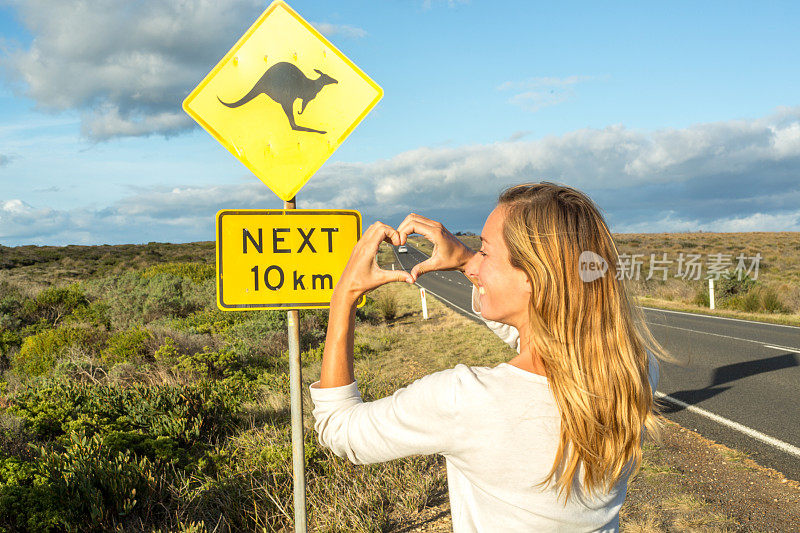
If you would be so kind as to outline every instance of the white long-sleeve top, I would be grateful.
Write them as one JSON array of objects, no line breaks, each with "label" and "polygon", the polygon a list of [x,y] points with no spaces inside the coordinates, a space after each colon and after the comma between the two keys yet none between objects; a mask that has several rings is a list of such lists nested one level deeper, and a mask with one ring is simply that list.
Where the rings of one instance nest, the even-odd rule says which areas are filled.
[{"label": "white long-sleeve top", "polygon": [[[314,406],[315,428],[320,443],[356,464],[376,463],[418,454],[442,454],[445,459],[454,532],[595,531],[618,531],[619,511],[627,492],[627,476],[619,480],[609,492],[591,499],[585,496],[578,481],[584,475],[581,468],[573,484],[573,496],[564,504],[563,495],[559,500],[553,483],[545,487],[537,486],[552,468],[559,439],[560,416],[546,377],[503,363],[493,367],[471,367],[463,364],[425,376],[387,397],[371,402],[363,402],[355,382],[341,387],[319,388],[317,382],[311,385],[310,391]],[[483,319],[510,346],[518,349],[518,333],[513,327]],[[654,391],[658,380],[658,364],[650,352],[650,382]]]}]

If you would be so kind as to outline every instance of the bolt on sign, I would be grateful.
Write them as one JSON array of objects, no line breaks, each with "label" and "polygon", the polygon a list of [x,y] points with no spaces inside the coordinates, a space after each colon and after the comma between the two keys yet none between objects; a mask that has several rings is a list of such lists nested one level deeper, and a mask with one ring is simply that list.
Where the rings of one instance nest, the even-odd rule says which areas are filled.
[{"label": "bolt on sign", "polygon": [[[293,309],[328,308],[333,291],[361,234],[361,216],[355,210],[220,210],[216,216],[217,272],[217,304],[221,310]],[[366,300],[362,297],[358,305],[362,306]]]},{"label": "bolt on sign", "polygon": [[232,48],[183,102],[183,109],[213,136],[284,201],[290,201],[383,96],[383,90],[316,30],[281,0],[272,3]]}]

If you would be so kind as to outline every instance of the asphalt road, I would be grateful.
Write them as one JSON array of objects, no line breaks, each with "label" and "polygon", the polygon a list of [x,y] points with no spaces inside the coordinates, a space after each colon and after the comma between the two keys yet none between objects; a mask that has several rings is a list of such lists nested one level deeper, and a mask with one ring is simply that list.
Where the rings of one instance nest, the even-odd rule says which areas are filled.
[{"label": "asphalt road", "polygon": [[[705,437],[729,446],[747,454],[761,465],[774,468],[793,480],[800,480],[800,359],[800,328],[644,308],[646,321],[654,336],[674,357],[686,362],[685,367],[662,361],[658,392],[669,397],[661,400],[663,414],[683,426],[695,430]],[[471,284],[460,272],[435,272],[422,275],[417,284],[461,314],[482,323],[471,310]],[[407,270],[428,256],[409,245],[407,253],[395,254],[401,267]]]}]

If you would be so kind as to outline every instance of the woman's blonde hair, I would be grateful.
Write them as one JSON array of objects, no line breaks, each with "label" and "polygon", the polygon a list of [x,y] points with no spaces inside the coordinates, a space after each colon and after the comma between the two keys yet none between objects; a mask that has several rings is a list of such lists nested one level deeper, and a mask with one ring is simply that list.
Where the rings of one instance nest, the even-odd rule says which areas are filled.
[{"label": "woman's blonde hair", "polygon": [[[530,303],[530,328],[531,349],[541,357],[561,418],[560,440],[553,466],[543,484],[555,479],[559,494],[565,491],[568,500],[581,465],[585,474],[581,484],[587,494],[608,490],[622,475],[635,473],[640,465],[642,440],[645,430],[658,435],[656,409],[648,376],[648,349],[663,358],[669,357],[647,328],[640,309],[633,304],[617,272],[618,252],[606,223],[595,204],[584,194],[576,189],[548,182],[515,185],[501,193],[498,204],[507,210],[503,232],[512,265],[526,273],[532,288]],[[604,260],[608,271],[596,278],[602,270],[588,270],[588,262],[600,266]]]}]

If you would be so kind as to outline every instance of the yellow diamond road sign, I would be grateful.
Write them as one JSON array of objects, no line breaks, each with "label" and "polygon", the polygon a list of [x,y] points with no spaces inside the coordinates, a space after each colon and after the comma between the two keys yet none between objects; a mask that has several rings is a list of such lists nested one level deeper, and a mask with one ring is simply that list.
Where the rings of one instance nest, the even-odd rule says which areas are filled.
[{"label": "yellow diamond road sign", "polygon": [[382,89],[284,2],[275,0],[235,45],[183,102],[183,109],[210,133],[282,199],[290,201],[383,96]]},{"label": "yellow diamond road sign", "polygon": [[[217,304],[221,310],[294,309],[328,308],[333,291],[361,234],[361,216],[355,210],[222,210],[217,213],[216,223],[217,265]],[[366,300],[362,296],[359,306]]]}]

